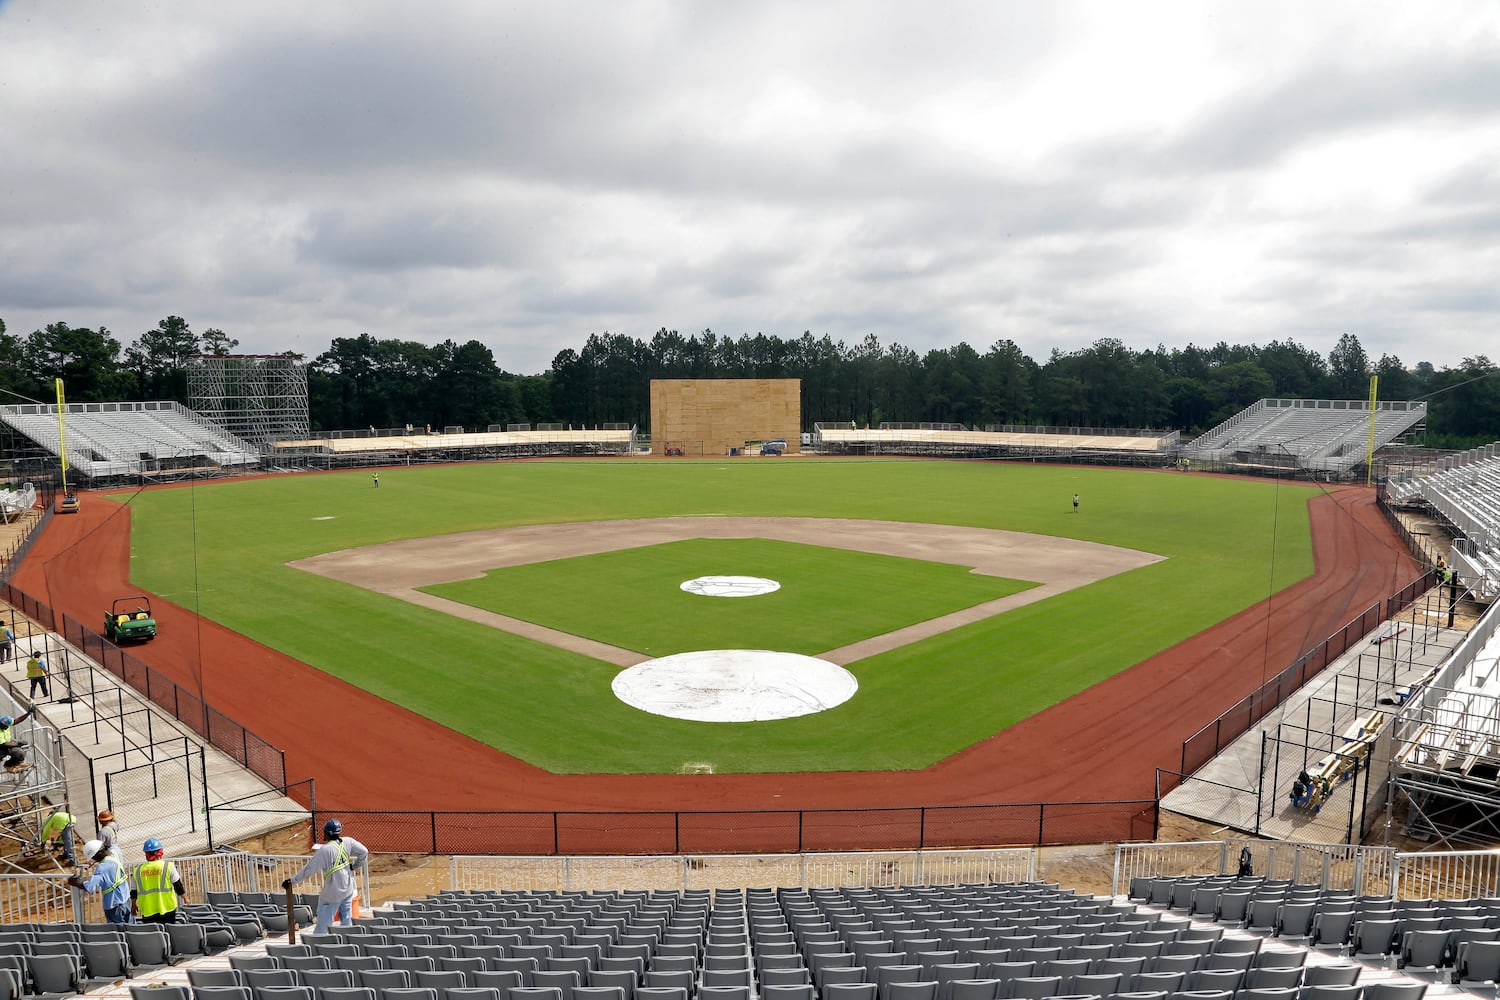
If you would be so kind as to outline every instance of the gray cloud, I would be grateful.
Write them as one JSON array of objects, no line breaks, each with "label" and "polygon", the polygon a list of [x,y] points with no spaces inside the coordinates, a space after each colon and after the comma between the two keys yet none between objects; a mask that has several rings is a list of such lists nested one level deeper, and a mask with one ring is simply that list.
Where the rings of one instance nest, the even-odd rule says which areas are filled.
[{"label": "gray cloud", "polygon": [[1417,124],[1462,128],[1467,122],[1493,122],[1500,109],[1500,55],[1492,38],[1487,49],[1461,52],[1454,58],[1403,59],[1351,71],[1335,65],[1309,67],[1263,91],[1252,91],[1210,108],[1189,130],[1159,150],[1152,164],[1181,173],[1198,169],[1254,170],[1306,145],[1331,143],[1354,132]]},{"label": "gray cloud", "polygon": [[127,342],[170,313],[230,332],[245,350],[322,350],[334,336],[483,340],[508,371],[542,371],[557,352],[603,330],[647,338],[658,328],[879,339],[924,351],[1009,337],[1036,359],[1115,336],[1134,348],[1295,337],[1324,354],[1344,331],[1358,331],[1370,354],[1455,363],[1493,319],[1494,236],[1500,185],[1500,13],[1440,0],[1412,13],[1397,3],[1117,5],[1079,0],[1029,8],[968,2],[721,5],[669,0],[503,6],[477,0],[198,4],[177,0],[131,9],[103,0],[11,0],[0,6],[0,310],[13,334],[57,320],[110,328]]}]

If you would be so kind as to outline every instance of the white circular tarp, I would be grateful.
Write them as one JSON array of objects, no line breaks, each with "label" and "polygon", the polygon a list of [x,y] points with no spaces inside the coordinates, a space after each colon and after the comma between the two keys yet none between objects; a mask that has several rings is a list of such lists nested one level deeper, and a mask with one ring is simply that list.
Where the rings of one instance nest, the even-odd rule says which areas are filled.
[{"label": "white circular tarp", "polygon": [[858,682],[848,670],[827,661],[800,654],[761,650],[709,650],[676,654],[647,661],[624,670],[611,682],[615,695],[627,704],[653,714],[692,721],[723,722],[753,722],[797,717],[827,710],[848,700],[857,692]]},{"label": "white circular tarp", "polygon": [[719,575],[698,577],[681,583],[680,589],[687,592],[704,596],[719,597],[742,597],[757,596],[772,593],[780,589],[780,583],[770,579],[746,576]]}]

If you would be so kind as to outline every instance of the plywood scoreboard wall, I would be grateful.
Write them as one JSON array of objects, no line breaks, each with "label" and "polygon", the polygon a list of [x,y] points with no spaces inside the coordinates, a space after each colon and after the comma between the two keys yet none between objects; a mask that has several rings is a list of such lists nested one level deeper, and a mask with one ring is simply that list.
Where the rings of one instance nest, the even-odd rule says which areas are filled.
[{"label": "plywood scoreboard wall", "polygon": [[651,381],[651,434],[653,454],[662,455],[669,444],[682,448],[685,455],[723,455],[752,441],[784,439],[790,452],[800,451],[800,379],[671,379]]}]

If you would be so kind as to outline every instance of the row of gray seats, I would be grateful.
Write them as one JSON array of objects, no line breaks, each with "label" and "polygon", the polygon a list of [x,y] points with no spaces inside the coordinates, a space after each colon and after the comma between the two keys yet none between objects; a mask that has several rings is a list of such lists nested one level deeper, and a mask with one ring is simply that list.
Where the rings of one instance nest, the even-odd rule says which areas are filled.
[{"label": "row of gray seats", "polygon": [[[1017,989],[1005,990],[993,980],[959,981],[951,995],[954,1000],[1190,1000],[1422,1000],[1426,984],[1382,982],[1361,986],[1356,984],[1313,986],[1302,988],[1219,991],[1154,990],[1088,994],[1064,993],[1062,981],[1035,979]],[[555,988],[511,988],[349,987],[207,985],[190,987],[131,987],[133,1000],[558,1000],[561,995]],[[932,984],[902,984],[910,989],[894,988],[883,994],[872,984],[832,985],[816,996],[821,1000],[929,1000],[937,996]],[[758,996],[763,1000],[792,1000],[815,997],[810,987],[800,990],[773,987]],[[680,989],[645,989],[640,1000],[684,1000],[686,993]],[[614,989],[589,993],[590,1000],[618,1000],[623,994]],[[753,1000],[750,992],[737,990],[713,994],[719,1000],[737,997]]]},{"label": "row of gray seats", "polygon": [[200,946],[205,933],[199,925],[178,925],[175,939],[165,928],[169,925],[60,924],[52,925],[9,925],[0,942],[0,996],[34,996],[64,994],[83,990],[91,985],[127,977],[139,970],[164,967],[174,960],[174,940],[181,940],[185,948]]},{"label": "row of gray seats", "polygon": [[1214,921],[1234,924],[1255,935],[1304,941],[1311,947],[1375,962],[1395,955],[1397,966],[1413,975],[1475,987],[1493,986],[1500,978],[1500,898],[1482,897],[1456,900],[1396,899],[1389,896],[1324,890],[1316,886],[1275,886],[1268,897],[1264,883],[1196,877],[1132,880],[1132,893],[1156,905],[1202,915],[1211,908]]}]

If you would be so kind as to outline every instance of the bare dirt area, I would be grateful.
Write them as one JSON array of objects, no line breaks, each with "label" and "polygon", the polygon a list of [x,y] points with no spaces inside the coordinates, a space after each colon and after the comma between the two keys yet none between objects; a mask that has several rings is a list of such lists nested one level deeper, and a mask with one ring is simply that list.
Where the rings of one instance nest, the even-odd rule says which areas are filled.
[{"label": "bare dirt area", "polygon": [[[405,854],[371,853],[369,861],[371,897],[369,905],[376,906],[395,900],[413,899],[449,888],[449,857]],[[274,855],[310,855],[315,845],[311,823],[304,822],[236,843],[235,847],[252,853]],[[357,840],[359,835],[352,830],[348,833]]]}]

